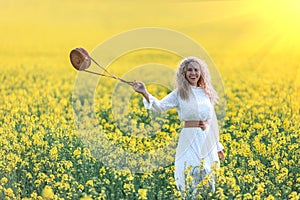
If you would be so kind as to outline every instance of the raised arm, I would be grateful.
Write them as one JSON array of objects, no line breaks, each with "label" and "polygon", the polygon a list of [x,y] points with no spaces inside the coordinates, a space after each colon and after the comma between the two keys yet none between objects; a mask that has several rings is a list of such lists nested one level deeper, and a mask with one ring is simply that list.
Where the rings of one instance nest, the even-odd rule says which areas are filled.
[{"label": "raised arm", "polygon": [[134,81],[133,84],[133,89],[137,92],[143,95],[145,99],[146,99],[148,103],[150,103],[149,94],[144,84],[145,83]]},{"label": "raised arm", "polygon": [[144,96],[144,104],[145,108],[160,112],[166,111],[167,110],[178,106],[177,92],[175,91],[173,91],[162,99],[163,100],[159,100],[155,97],[148,93],[146,88],[144,84],[142,82],[138,82],[134,81],[133,84],[133,89]]}]

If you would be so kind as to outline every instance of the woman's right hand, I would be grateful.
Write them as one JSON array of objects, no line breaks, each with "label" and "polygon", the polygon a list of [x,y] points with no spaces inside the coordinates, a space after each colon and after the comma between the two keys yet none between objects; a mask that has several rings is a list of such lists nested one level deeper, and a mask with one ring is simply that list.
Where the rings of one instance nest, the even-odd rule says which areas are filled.
[{"label": "woman's right hand", "polygon": [[149,104],[150,102],[149,95],[143,82],[140,82],[134,81],[132,85],[133,89],[137,92],[143,95]]},{"label": "woman's right hand", "polygon": [[147,93],[146,88],[143,82],[134,81],[132,86],[135,91],[142,94],[146,94]]}]

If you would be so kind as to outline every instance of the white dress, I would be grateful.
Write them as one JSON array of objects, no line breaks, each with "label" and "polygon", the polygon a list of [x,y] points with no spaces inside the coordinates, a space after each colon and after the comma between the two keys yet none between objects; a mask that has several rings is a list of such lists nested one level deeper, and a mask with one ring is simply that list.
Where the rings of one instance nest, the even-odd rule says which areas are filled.
[{"label": "white dress", "polygon": [[[177,108],[180,121],[203,121],[208,120],[210,125],[203,131],[200,127],[184,128],[181,131],[176,151],[175,162],[175,178],[178,189],[182,192],[185,187],[185,180],[184,172],[187,166],[192,166],[194,169],[199,167],[204,158],[204,170],[206,174],[211,174],[211,167],[213,162],[219,162],[218,153],[216,153],[224,148],[219,141],[219,134],[217,120],[213,106],[208,96],[204,92],[202,88],[194,86],[191,86],[192,92],[189,97],[189,100],[185,100],[181,99],[176,90],[173,91],[161,100],[159,100],[150,94],[149,96],[150,104],[144,98],[143,102],[145,107],[152,110],[162,112],[175,107]],[[194,177],[199,175],[199,173],[191,174],[194,179],[200,179],[204,177]],[[212,185],[212,186],[214,190],[214,185]]]}]

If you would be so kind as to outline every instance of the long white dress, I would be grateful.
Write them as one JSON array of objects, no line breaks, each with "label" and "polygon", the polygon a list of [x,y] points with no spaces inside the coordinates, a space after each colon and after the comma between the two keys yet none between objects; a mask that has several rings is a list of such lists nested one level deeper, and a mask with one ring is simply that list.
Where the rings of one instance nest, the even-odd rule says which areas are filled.
[{"label": "long white dress", "polygon": [[[149,96],[150,104],[144,98],[143,102],[145,107],[152,110],[162,112],[175,107],[177,108],[180,121],[203,121],[208,120],[210,125],[203,131],[200,127],[182,128],[179,138],[175,159],[175,178],[178,189],[183,192],[185,185],[185,171],[186,167],[190,166],[194,169],[199,167],[204,158],[204,170],[205,174],[210,174],[213,162],[220,162],[218,156],[217,152],[222,150],[224,148],[219,141],[219,133],[216,115],[212,104],[208,96],[204,92],[202,88],[194,86],[191,86],[192,92],[189,97],[189,100],[183,100],[178,94],[177,90],[174,90],[161,100],[159,100],[150,94]],[[200,179],[204,177],[194,177],[199,175],[199,173],[191,174],[194,179]],[[214,185],[212,185],[213,191],[214,189]]]}]

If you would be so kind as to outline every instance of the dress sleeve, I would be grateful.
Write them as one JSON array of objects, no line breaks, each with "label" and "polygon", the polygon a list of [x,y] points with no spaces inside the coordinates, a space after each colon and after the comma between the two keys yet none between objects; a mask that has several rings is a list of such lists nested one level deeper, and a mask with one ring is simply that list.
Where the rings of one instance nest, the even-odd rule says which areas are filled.
[{"label": "dress sleeve", "polygon": [[143,102],[146,109],[148,109],[159,112],[163,112],[169,109],[176,107],[178,107],[178,101],[177,94],[176,90],[170,93],[161,100],[159,100],[155,97],[153,95],[149,94],[149,97],[150,103],[144,98],[143,97]]},{"label": "dress sleeve", "polygon": [[224,147],[218,140],[217,143],[217,150],[218,152],[223,150],[224,148]]},{"label": "dress sleeve", "polygon": [[218,152],[223,150],[224,148],[224,147],[219,141],[219,131],[217,119],[214,107],[213,107],[211,126],[210,133],[210,137],[211,137],[215,140],[217,148],[217,150]]}]

